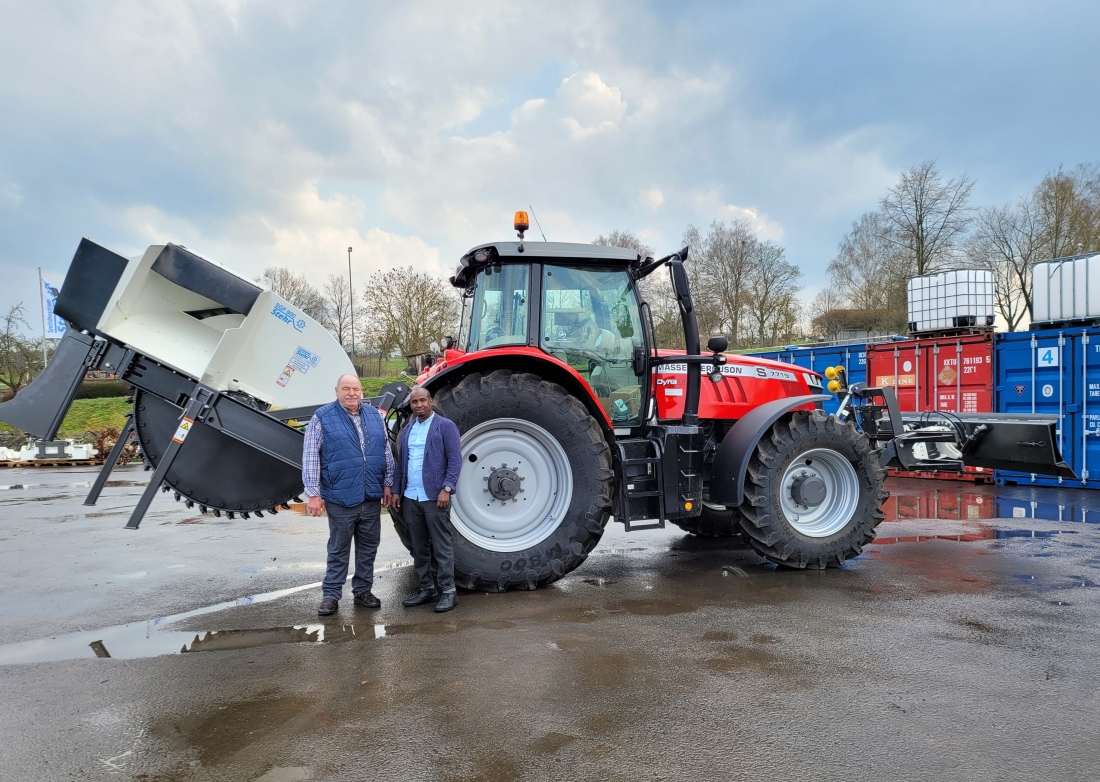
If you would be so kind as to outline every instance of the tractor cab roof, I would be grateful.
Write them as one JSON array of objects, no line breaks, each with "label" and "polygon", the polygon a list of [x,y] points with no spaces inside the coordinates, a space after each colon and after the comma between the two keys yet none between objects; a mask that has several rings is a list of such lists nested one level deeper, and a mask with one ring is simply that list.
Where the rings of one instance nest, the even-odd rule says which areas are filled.
[{"label": "tractor cab roof", "polygon": [[461,258],[459,267],[450,282],[457,287],[464,288],[469,284],[477,270],[488,265],[529,263],[545,261],[606,267],[611,266],[621,266],[625,268],[637,268],[645,260],[636,251],[625,248],[579,243],[547,242],[524,242],[510,241],[485,244],[471,249]]}]

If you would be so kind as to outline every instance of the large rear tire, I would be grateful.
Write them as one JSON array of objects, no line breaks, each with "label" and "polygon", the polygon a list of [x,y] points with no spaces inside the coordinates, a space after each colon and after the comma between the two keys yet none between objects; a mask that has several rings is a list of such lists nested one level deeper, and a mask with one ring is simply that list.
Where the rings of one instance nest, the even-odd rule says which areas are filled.
[{"label": "large rear tire", "polygon": [[514,588],[533,589],[552,582],[581,565],[601,538],[612,507],[613,473],[610,449],[599,425],[582,403],[559,386],[532,374],[498,370],[486,375],[472,374],[436,392],[435,403],[440,413],[455,422],[462,435],[462,469],[450,511],[454,534],[456,583],[468,589],[499,592]]},{"label": "large rear tire", "polygon": [[797,412],[780,420],[761,438],[750,461],[744,487],[744,500],[738,509],[740,525],[748,543],[771,562],[788,567],[819,569],[839,566],[862,552],[862,548],[874,538],[876,526],[885,518],[881,505],[888,495],[882,486],[886,474],[868,440],[850,421],[842,421],[821,411]]}]

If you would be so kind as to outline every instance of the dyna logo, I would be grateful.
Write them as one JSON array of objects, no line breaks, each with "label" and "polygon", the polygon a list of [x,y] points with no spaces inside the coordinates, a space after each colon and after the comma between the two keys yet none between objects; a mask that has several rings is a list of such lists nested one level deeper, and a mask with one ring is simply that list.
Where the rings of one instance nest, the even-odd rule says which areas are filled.
[{"label": "dyna logo", "polygon": [[674,378],[657,378],[657,386],[676,385],[678,381]]}]

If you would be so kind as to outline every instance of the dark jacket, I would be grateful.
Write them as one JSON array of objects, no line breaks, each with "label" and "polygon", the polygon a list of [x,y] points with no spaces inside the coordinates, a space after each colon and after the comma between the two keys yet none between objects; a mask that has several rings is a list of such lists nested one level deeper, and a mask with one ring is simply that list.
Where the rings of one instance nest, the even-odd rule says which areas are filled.
[{"label": "dark jacket", "polygon": [[[422,472],[423,485],[429,500],[435,500],[445,484],[456,490],[461,466],[461,447],[459,430],[453,422],[436,412],[430,424],[426,441]],[[408,441],[415,416],[402,430],[399,440],[400,451],[395,461],[394,491],[403,497],[408,481]]]},{"label": "dark jacket", "polygon": [[388,442],[380,417],[368,406],[364,406],[360,415],[367,447],[365,452],[361,447],[357,431],[351,418],[337,400],[318,409],[316,413],[323,430],[320,458],[320,495],[325,502],[352,508],[369,499],[382,498],[386,463],[384,451],[376,445],[381,441],[388,448]]}]

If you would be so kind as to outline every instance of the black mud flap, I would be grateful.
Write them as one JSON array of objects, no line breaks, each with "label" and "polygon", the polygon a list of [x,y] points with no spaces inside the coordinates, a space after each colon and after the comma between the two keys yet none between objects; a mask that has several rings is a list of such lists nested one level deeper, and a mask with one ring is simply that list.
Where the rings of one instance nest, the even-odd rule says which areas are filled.
[{"label": "black mud flap", "polygon": [[0,405],[0,420],[43,440],[54,439],[82,381],[86,371],[105,344],[88,335],[70,328],[66,331],[45,370],[11,400]]}]

